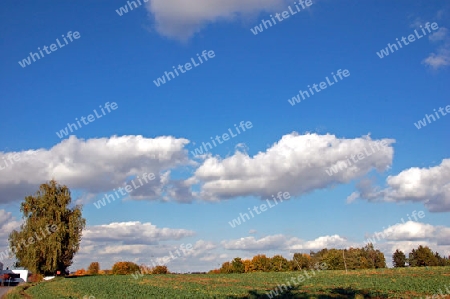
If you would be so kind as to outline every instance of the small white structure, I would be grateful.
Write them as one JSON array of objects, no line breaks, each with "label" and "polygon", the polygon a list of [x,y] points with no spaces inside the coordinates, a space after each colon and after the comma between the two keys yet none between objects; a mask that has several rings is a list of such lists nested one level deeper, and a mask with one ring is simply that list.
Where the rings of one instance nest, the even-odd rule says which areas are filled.
[{"label": "small white structure", "polygon": [[42,278],[46,281],[51,280],[55,278],[55,276],[49,276]]},{"label": "small white structure", "polygon": [[29,270],[20,270],[14,269],[9,271],[13,272],[12,273],[16,274],[20,274],[20,282],[27,282]]}]

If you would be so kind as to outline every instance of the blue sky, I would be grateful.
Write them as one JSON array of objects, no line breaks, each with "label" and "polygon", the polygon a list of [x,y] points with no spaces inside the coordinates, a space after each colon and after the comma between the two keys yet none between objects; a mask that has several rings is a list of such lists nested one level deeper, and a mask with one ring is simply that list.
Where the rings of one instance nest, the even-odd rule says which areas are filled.
[{"label": "blue sky", "polygon": [[[450,165],[448,133],[450,117],[443,114],[450,103],[449,69],[450,63],[450,4],[445,1],[397,1],[393,2],[312,0],[311,5],[256,35],[250,30],[274,14],[286,11],[295,2],[282,0],[210,1],[150,0],[119,16],[116,10],[127,5],[126,1],[99,1],[87,6],[77,1],[29,3],[5,2],[0,13],[2,40],[0,94],[3,104],[0,157],[0,188],[0,249],[7,250],[7,235],[21,222],[20,203],[26,195],[34,194],[40,184],[53,178],[71,188],[74,202],[81,203],[87,224],[80,251],[70,270],[85,267],[94,259],[107,269],[117,260],[129,260],[150,265],[150,257],[161,258],[182,244],[193,244],[193,250],[168,264],[172,271],[204,271],[235,257],[250,257],[259,253],[290,257],[289,252],[365,245],[365,239],[394,225],[387,238],[375,244],[388,258],[398,248],[408,252],[421,243],[450,256]],[[98,209],[93,203],[144,173],[155,173],[155,178],[121,198]],[[229,223],[250,208],[264,203],[279,192],[290,192],[291,198],[234,228]],[[189,62],[204,51],[214,51],[214,57],[158,87],[153,82],[178,65]],[[287,101],[309,86],[323,82],[339,71],[348,70],[350,75],[293,106]],[[211,138],[231,131],[241,122],[251,122],[252,127],[199,156],[191,154]],[[437,23],[438,28],[382,58],[376,55],[390,44],[419,30],[428,23]],[[57,134],[71,123],[93,114],[94,109],[102,115],[60,139]],[[382,140],[388,145],[338,169],[345,160]],[[57,42],[64,46],[22,67],[31,53]],[[424,211],[426,217],[404,224],[395,225],[414,211]],[[427,121],[424,117],[443,107],[439,119]],[[63,43],[69,33],[79,32],[79,38]],[[6,166],[4,159],[15,154],[17,159]],[[114,102],[118,106],[109,112],[103,107]],[[337,171],[330,176],[326,171],[334,167]]]}]

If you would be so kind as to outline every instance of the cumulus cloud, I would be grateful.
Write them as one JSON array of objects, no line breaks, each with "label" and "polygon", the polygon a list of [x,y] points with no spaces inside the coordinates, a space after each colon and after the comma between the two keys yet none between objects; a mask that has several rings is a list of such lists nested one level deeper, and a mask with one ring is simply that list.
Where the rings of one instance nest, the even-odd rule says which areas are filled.
[{"label": "cumulus cloud", "polygon": [[386,235],[386,240],[391,241],[416,241],[420,240],[435,243],[438,245],[450,245],[450,228],[442,226],[435,226],[428,224],[413,221],[409,221],[404,223],[400,223],[385,229],[382,233]]},{"label": "cumulus cloud", "polygon": [[83,240],[103,242],[113,242],[114,244],[133,245],[143,244],[148,245],[158,244],[162,241],[173,240],[178,240],[182,238],[195,235],[193,231],[182,229],[158,228],[154,225],[150,223],[142,223],[138,221],[132,221],[130,222],[116,222],[104,225],[90,226],[83,231]]},{"label": "cumulus cloud", "polygon": [[359,197],[365,199],[372,201],[403,202],[423,202],[430,212],[445,212],[450,211],[450,159],[444,159],[439,166],[424,168],[413,167],[402,172],[395,176],[389,176],[386,180],[388,187],[382,190],[372,187],[368,184],[364,186],[358,186]]},{"label": "cumulus cloud", "polygon": [[258,239],[254,237],[249,237],[241,238],[236,240],[222,241],[221,243],[225,249],[232,250],[248,250],[252,251],[257,250],[271,250],[280,249],[286,241],[286,237],[282,235],[272,235],[274,236],[269,236]]},{"label": "cumulus cloud", "polygon": [[[340,139],[333,135],[322,135],[312,134],[300,135],[295,132],[284,136],[275,144],[264,152],[259,153],[252,157],[247,154],[238,151],[233,155],[224,159],[209,156],[195,172],[195,182],[201,184],[201,191],[195,194],[201,199],[215,201],[240,196],[251,196],[268,197],[281,191],[288,191],[292,196],[305,194],[314,190],[329,187],[336,184],[343,184],[363,176],[373,169],[384,171],[391,165],[394,151],[390,145],[396,141],[391,139],[373,140],[368,136],[352,139]],[[364,158],[358,160],[350,166],[332,175],[328,174],[326,170],[332,167],[336,167],[357,154],[363,154]],[[382,141],[387,144],[384,148],[378,141]]]},{"label": "cumulus cloud", "polygon": [[450,42],[446,45],[438,48],[436,53],[431,53],[428,57],[424,59],[422,63],[436,70],[450,65]]},{"label": "cumulus cloud", "polygon": [[238,0],[192,0],[188,1],[184,0],[150,0],[146,7],[154,19],[157,32],[167,37],[182,40],[188,39],[207,25],[215,22],[224,21],[233,21],[244,17],[274,10],[281,7],[286,4],[286,0],[248,0],[244,1]]},{"label": "cumulus cloud", "polygon": [[271,235],[258,239],[252,236],[233,240],[225,240],[221,242],[222,246],[226,249],[231,250],[254,251],[253,252],[268,250],[279,250],[283,251],[290,250],[319,250],[325,248],[345,248],[357,243],[351,243],[345,238],[338,235],[326,236],[322,236],[310,241],[305,241],[295,237],[288,237],[279,233],[278,235]]},{"label": "cumulus cloud", "polygon": [[[438,30],[428,35],[429,40],[434,43],[441,43],[434,52],[430,53],[426,58],[422,60],[422,64],[434,70],[446,67],[450,65],[450,38],[448,33],[448,29],[444,27],[440,27]],[[416,17],[409,27],[416,29],[420,33],[420,26],[424,26],[428,21],[419,17]],[[445,14],[445,10],[439,10],[434,18],[439,19],[443,19]]]},{"label": "cumulus cloud", "polygon": [[8,242],[9,234],[14,230],[20,230],[20,226],[22,223],[22,221],[18,221],[14,216],[13,217],[11,212],[8,212],[0,208],[0,262],[4,264],[4,267],[9,267],[13,264],[14,260],[9,258],[9,240]]},{"label": "cumulus cloud", "polygon": [[412,221],[408,221],[403,223],[398,223],[387,228],[380,232],[377,232],[367,239],[366,242],[375,244],[378,241],[409,241],[426,240],[437,237],[431,234],[437,232],[438,228],[428,224]]},{"label": "cumulus cloud", "polygon": [[430,67],[435,70],[446,67],[450,65],[450,38],[448,32],[450,31],[446,28],[442,27],[437,31],[433,33],[433,34],[429,36],[430,41],[435,42],[441,42],[441,45],[437,48],[436,52],[430,53],[428,57],[423,60],[422,63]]},{"label": "cumulus cloud", "polygon": [[387,228],[380,232],[377,232],[370,236],[365,242],[374,244],[376,248],[380,249],[385,254],[388,264],[390,264],[390,258],[397,249],[402,251],[407,255],[411,250],[416,248],[420,245],[427,246],[433,250],[439,252],[443,256],[450,256],[450,228],[439,225],[434,226],[429,224],[412,221],[408,221],[403,223],[398,223]]},{"label": "cumulus cloud", "polygon": [[354,192],[349,196],[347,197],[346,202],[349,204],[353,202],[357,199],[359,198],[359,194],[358,192]]},{"label": "cumulus cloud", "polygon": [[167,200],[174,200],[180,203],[191,203],[194,199],[194,192],[192,192],[191,187],[192,184],[187,180],[172,180],[168,185],[167,191],[167,195],[163,198]]},{"label": "cumulus cloud", "polygon": [[429,36],[430,41],[434,41],[432,42],[444,40],[448,37],[448,29],[444,27],[442,27],[438,29],[439,30],[433,33],[433,34]]},{"label": "cumulus cloud", "polygon": [[165,256],[155,258],[156,264],[166,264],[170,267],[175,266],[188,267],[192,272],[192,267],[195,261],[195,265],[205,265],[209,262],[216,261],[222,257],[218,252],[214,252],[218,247],[216,243],[210,241],[200,240],[202,239],[196,241],[193,245],[188,243],[190,249],[186,249],[188,245],[182,246],[184,247],[178,246],[179,247],[172,246],[172,248],[168,247]]},{"label": "cumulus cloud", "polygon": [[[12,157],[13,163],[4,169],[0,171],[0,203],[4,203],[22,199],[27,195],[34,194],[43,182],[54,178],[60,183],[68,185],[72,189],[81,190],[89,194],[105,192],[124,185],[132,176],[141,175],[145,172],[155,174],[156,180],[131,194],[138,199],[145,195],[151,200],[162,196],[163,188],[169,181],[164,175],[166,170],[190,163],[184,146],[190,142],[186,139],[179,139],[169,136],[165,136],[154,138],[147,138],[139,136],[113,136],[109,138],[102,138],[85,140],[72,136],[49,149],[41,149],[6,153],[0,152],[0,159]],[[147,194],[142,193],[145,189]]]},{"label": "cumulus cloud", "polygon": [[19,226],[23,223],[21,221],[17,221],[15,217],[13,217],[11,212],[8,212],[0,208],[0,248],[9,246],[8,239],[9,234],[15,229],[17,230],[21,227]]},{"label": "cumulus cloud", "polygon": [[338,235],[334,235],[330,236],[323,236],[319,237],[314,240],[305,242],[291,246],[291,249],[301,249],[299,250],[308,249],[314,249],[319,250],[325,248],[344,248],[349,246],[350,244],[348,240]]}]

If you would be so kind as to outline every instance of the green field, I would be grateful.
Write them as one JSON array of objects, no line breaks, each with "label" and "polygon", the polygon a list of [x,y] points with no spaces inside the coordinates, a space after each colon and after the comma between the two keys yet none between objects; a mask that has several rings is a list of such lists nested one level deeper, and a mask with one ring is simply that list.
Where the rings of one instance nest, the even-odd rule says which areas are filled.
[{"label": "green field", "polygon": [[[20,298],[48,299],[53,298],[89,298],[93,299],[156,298],[267,298],[267,292],[303,273],[297,272],[233,274],[190,274],[146,275],[136,280],[130,275],[115,276],[111,275],[90,276],[71,278],[59,278],[52,281],[26,285],[16,288],[13,294],[7,295],[7,299]],[[365,270],[346,271],[322,271],[314,276],[308,271],[311,277],[275,298],[401,298],[418,298],[438,293],[440,288],[445,295],[445,286],[450,290],[450,267],[430,267],[428,268],[416,268]]]}]

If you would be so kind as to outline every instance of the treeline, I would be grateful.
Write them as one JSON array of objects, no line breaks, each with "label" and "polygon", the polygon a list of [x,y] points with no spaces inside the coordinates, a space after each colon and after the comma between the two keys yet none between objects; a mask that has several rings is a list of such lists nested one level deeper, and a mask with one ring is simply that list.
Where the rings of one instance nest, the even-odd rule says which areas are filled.
[{"label": "treeline", "polygon": [[162,265],[158,265],[154,267],[149,267],[145,265],[140,266],[132,262],[126,261],[122,261],[120,262],[116,262],[113,266],[111,270],[100,270],[100,266],[98,262],[92,262],[89,266],[87,271],[84,269],[80,269],[75,272],[75,275],[79,276],[88,275],[124,275],[140,273],[141,274],[169,274],[170,272],[166,266]]},{"label": "treeline", "polygon": [[403,252],[397,249],[393,255],[393,263],[394,267],[405,267],[407,266],[412,267],[435,266],[450,266],[450,257],[441,257],[438,252],[433,252],[429,247],[420,245],[417,249],[413,249],[409,254],[407,259],[406,255]]},{"label": "treeline", "polygon": [[304,253],[294,253],[292,260],[289,260],[280,255],[276,255],[271,258],[264,255],[256,255],[250,260],[243,260],[237,256],[232,261],[223,263],[220,269],[211,270],[209,273],[237,273],[262,272],[272,272],[295,271],[309,269],[315,269],[319,268],[331,270],[346,270],[381,268],[386,268],[386,264],[384,254],[378,250],[374,249],[373,244],[369,244],[362,248],[336,249],[323,249],[317,252],[312,251],[308,254]]}]

